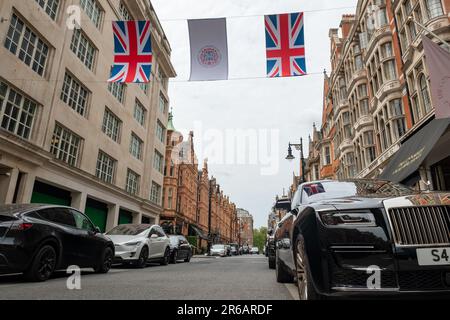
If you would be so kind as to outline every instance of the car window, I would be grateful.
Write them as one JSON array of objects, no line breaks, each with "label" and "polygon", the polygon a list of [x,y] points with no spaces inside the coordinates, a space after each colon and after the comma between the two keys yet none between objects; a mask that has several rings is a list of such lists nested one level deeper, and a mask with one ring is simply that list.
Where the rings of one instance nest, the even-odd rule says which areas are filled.
[{"label": "car window", "polygon": [[149,234],[149,238],[154,234],[156,234],[159,238],[160,236],[159,234],[156,227],[153,227],[150,232]]},{"label": "car window", "polygon": [[163,230],[162,228],[158,227],[156,227],[156,231],[159,237],[165,237],[166,235]]},{"label": "car window", "polygon": [[88,231],[94,231],[95,229],[91,222],[90,222],[88,218],[81,213],[77,211],[73,210],[71,210],[71,212],[74,218],[76,226],[76,228]]},{"label": "car window", "polygon": [[77,227],[76,226],[75,220],[73,216],[67,208],[46,208],[48,209],[43,209],[38,211],[38,214],[44,219],[55,223],[73,227]]},{"label": "car window", "polygon": [[301,196],[300,190],[297,190],[291,203],[291,210],[295,209],[300,203],[300,194]]}]

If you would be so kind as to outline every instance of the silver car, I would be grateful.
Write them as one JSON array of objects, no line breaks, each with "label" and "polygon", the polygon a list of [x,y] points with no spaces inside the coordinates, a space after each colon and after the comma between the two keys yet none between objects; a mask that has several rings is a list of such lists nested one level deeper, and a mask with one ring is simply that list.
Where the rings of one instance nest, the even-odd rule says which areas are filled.
[{"label": "silver car", "polygon": [[162,265],[166,265],[169,263],[170,255],[170,240],[159,225],[137,224],[123,224],[125,225],[120,225],[107,232],[106,234],[113,242],[115,246],[115,263],[129,264],[133,264],[139,267],[145,267],[147,263],[151,261],[158,262]]},{"label": "silver car", "polygon": [[227,256],[227,250],[225,246],[226,245],[219,244],[215,244],[217,245],[213,245],[210,250],[210,255],[213,256],[218,256],[223,257]]}]

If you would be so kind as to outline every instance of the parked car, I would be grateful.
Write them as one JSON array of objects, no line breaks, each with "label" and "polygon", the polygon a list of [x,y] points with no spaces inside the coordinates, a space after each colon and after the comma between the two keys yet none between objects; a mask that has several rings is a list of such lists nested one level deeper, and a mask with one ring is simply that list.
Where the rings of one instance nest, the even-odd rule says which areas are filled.
[{"label": "parked car", "polygon": [[114,242],[115,248],[115,258],[113,262],[125,264],[133,264],[138,267],[145,267],[148,262],[158,262],[162,265],[166,265],[169,263],[170,255],[170,241],[169,239],[161,227],[157,225],[141,224],[125,224],[117,226],[105,234]]},{"label": "parked car", "polygon": [[227,256],[227,250],[225,245],[221,244],[216,244],[212,246],[210,250],[210,255],[213,256],[218,256],[223,257]]},{"label": "parked car", "polygon": [[52,275],[55,270],[62,270],[72,265],[76,265],[82,268],[93,268],[98,273],[107,273],[110,269],[114,255],[114,244],[95,227],[88,217],[75,209],[68,207],[51,205],[30,204],[26,205],[0,205],[0,273],[24,273],[25,277],[32,281],[45,281]]},{"label": "parked car", "polygon": [[252,255],[255,254],[259,255],[259,248],[257,247],[252,247],[251,249],[251,253]]},{"label": "parked car", "polygon": [[243,245],[242,249],[243,247],[243,254],[249,254],[250,252],[250,247],[247,245]]},{"label": "parked car", "polygon": [[191,246],[185,237],[181,235],[169,235],[170,243],[170,260],[172,263],[176,263],[180,260],[184,260],[184,262],[190,262],[190,260],[193,254],[193,250]]},{"label": "parked car", "polygon": [[273,232],[269,233],[267,240],[266,249],[266,253],[265,251],[266,256],[268,259],[268,264],[270,269],[275,269],[275,243],[274,232],[272,231]]},{"label": "parked car", "polygon": [[[231,243],[230,245],[232,249],[232,255],[240,255],[239,246],[237,243]],[[234,247],[234,252],[233,250]]]},{"label": "parked car", "polygon": [[225,246],[226,250],[226,254],[227,256],[231,256],[232,255],[231,250],[231,246],[227,244]]},{"label": "parked car", "polygon": [[[292,201],[292,210],[280,222],[275,234],[276,250],[276,277],[279,282],[292,282],[296,277],[300,299],[316,299],[354,295],[398,295],[434,293],[450,294],[450,222],[449,217],[450,193],[420,193],[398,184],[380,180],[347,180],[337,181],[328,180],[301,184]],[[368,287],[369,277],[375,274],[378,269],[380,286]]]}]

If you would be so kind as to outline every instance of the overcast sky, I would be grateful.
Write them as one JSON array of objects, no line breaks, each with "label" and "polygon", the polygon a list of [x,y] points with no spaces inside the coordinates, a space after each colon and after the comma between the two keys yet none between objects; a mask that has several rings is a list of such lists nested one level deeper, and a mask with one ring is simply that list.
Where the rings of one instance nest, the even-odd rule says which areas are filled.
[{"label": "overcast sky", "polygon": [[[299,157],[291,163],[285,160],[288,142],[298,142],[302,136],[306,143],[314,122],[320,124],[322,111],[323,69],[329,70],[329,28],[338,28],[342,14],[355,12],[351,8],[305,13],[305,34],[307,67],[309,76],[292,78],[266,79],[264,24],[262,15],[350,7],[356,7],[357,0],[201,0],[152,0],[172,48],[172,61],[179,76],[170,83],[169,93],[174,114],[174,126],[183,132],[194,130],[196,147],[201,153],[197,157],[221,158],[217,154],[218,144],[210,139],[241,129],[250,129],[257,134],[258,142],[245,152],[254,155],[271,151],[275,158],[268,158],[272,168],[277,168],[274,174],[264,169],[269,167],[260,162],[264,159],[258,156],[258,162],[227,165],[216,162],[209,165],[210,174],[215,176],[224,191],[238,207],[246,208],[254,217],[256,227],[267,226],[267,218],[276,195],[281,193],[291,185],[293,172],[299,173]],[[190,71],[190,52],[187,19],[233,17],[227,20],[229,59],[229,78],[258,78],[254,79],[208,82],[188,82]],[[262,150],[259,146],[274,139],[271,145],[272,150]],[[238,149],[230,147],[223,148],[225,156]],[[242,19],[235,16],[250,16]]]}]

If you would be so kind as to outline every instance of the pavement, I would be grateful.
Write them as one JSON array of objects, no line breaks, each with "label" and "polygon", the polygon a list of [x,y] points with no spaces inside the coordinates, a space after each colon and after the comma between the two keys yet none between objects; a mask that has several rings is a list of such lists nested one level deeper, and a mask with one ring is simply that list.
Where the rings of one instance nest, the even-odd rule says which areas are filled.
[{"label": "pavement", "polygon": [[66,285],[69,275],[64,272],[58,272],[48,281],[41,283],[30,283],[25,281],[21,275],[10,275],[0,276],[0,300],[18,299],[73,300],[98,299],[103,300],[127,299],[134,300],[289,300],[298,299],[297,291],[294,284],[280,284],[276,282],[274,270],[268,268],[267,258],[262,255],[246,255],[234,257],[193,257],[190,263],[181,263],[164,266],[152,264],[143,269],[139,269],[132,267],[115,267],[107,274],[96,274],[88,269],[81,272],[81,290],[69,290]]}]

